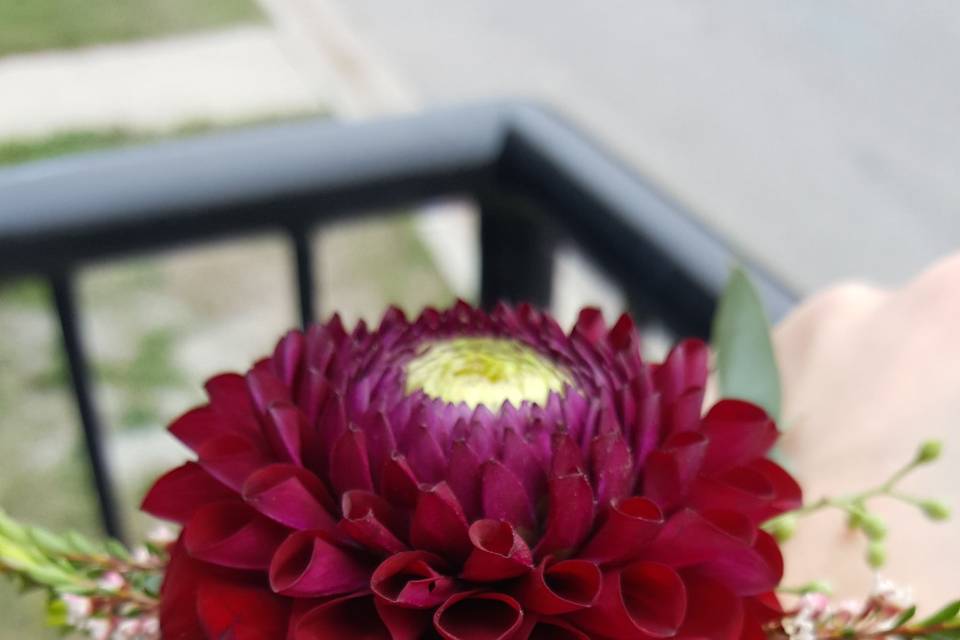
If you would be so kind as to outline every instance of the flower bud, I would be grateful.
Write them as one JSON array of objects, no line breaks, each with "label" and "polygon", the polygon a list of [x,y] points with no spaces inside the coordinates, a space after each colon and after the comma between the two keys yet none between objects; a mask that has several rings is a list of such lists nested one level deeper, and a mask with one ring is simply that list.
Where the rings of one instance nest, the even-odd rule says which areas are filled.
[{"label": "flower bud", "polygon": [[797,520],[796,516],[788,513],[777,517],[771,520],[764,525],[764,529],[773,536],[778,542],[783,543],[790,539],[796,531],[797,524]]},{"label": "flower bud", "polygon": [[884,522],[878,517],[870,513],[863,513],[860,518],[860,527],[868,538],[873,541],[882,541],[886,536],[887,532],[887,528]]},{"label": "flower bud", "polygon": [[886,553],[885,546],[882,542],[874,541],[869,544],[867,554],[867,561],[870,566],[875,569],[880,568],[886,563]]},{"label": "flower bud", "polygon": [[936,460],[940,457],[942,450],[942,442],[938,440],[930,440],[923,443],[918,450],[916,458],[916,462],[919,464],[924,464],[932,462]]},{"label": "flower bud", "polygon": [[950,509],[944,503],[934,500],[926,500],[919,503],[920,508],[929,519],[936,521],[941,521],[949,519],[950,515]]}]

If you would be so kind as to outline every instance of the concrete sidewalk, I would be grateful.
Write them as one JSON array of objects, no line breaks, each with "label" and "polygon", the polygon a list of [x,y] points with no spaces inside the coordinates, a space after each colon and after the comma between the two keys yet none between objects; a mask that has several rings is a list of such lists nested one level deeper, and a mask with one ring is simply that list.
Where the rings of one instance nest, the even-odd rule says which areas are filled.
[{"label": "concrete sidewalk", "polygon": [[960,4],[952,0],[771,2],[767,0],[738,0],[731,2],[604,2],[429,0],[295,0],[335,6],[355,34],[396,70],[428,105],[510,94],[543,99],[568,113],[696,210],[703,218],[804,292],[846,277],[864,277],[887,284],[901,282],[940,255],[960,248],[960,84]]}]

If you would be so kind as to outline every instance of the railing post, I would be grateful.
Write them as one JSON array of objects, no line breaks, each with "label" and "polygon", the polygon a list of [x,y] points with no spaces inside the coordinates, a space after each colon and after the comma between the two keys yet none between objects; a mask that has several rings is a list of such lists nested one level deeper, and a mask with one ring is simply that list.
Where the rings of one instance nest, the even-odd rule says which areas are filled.
[{"label": "railing post", "polygon": [[529,302],[541,308],[548,308],[551,302],[556,244],[557,240],[555,231],[529,200],[517,195],[489,192],[479,196],[480,218],[481,266],[481,305],[489,310],[498,302]]},{"label": "railing post", "polygon": [[94,406],[89,381],[89,371],[80,333],[73,283],[70,274],[56,273],[49,278],[61,329],[63,346],[66,355],[76,403],[83,431],[85,446],[99,505],[102,525],[108,535],[123,540],[123,535],[111,475],[107,464],[101,428]]},{"label": "railing post", "polygon": [[316,286],[314,272],[314,254],[311,242],[311,236],[309,228],[299,225],[291,227],[289,231],[294,252],[299,313],[302,328],[305,329],[315,321],[316,311]]}]

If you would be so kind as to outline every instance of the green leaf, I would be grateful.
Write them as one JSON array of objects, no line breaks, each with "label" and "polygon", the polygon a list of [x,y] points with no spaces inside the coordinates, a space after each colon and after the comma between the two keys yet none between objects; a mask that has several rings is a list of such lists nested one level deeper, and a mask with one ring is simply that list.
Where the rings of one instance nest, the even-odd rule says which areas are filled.
[{"label": "green leaf", "polygon": [[891,629],[898,629],[911,619],[912,619],[916,612],[916,606],[914,605],[907,609],[902,612],[895,622],[891,627]]},{"label": "green leaf", "polygon": [[781,399],[780,378],[771,341],[770,326],[758,294],[744,271],[738,267],[733,270],[726,288],[719,302],[712,328],[712,341],[716,356],[716,362],[720,392],[723,397],[738,398],[752,402],[764,408],[773,419],[779,421]]},{"label": "green leaf", "polygon": [[955,619],[960,613],[960,600],[956,600],[947,605],[926,619],[919,623],[920,628],[935,626]]}]

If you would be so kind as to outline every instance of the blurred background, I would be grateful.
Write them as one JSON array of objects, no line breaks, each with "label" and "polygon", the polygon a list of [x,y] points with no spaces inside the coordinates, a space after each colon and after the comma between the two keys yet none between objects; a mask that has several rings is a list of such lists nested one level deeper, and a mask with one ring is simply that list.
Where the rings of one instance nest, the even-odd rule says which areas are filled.
[{"label": "blurred background", "polygon": [[[960,84],[960,5],[951,0],[670,1],[414,0],[0,0],[0,165],[295,118],[359,119],[470,100],[511,96],[539,99],[566,113],[802,295],[847,277],[895,286],[960,244]],[[110,431],[109,457],[118,472],[129,527],[141,533],[153,525],[135,514],[138,500],[156,474],[187,455],[161,427],[201,398],[201,382],[221,369],[244,369],[297,320],[284,238],[263,236],[89,267],[80,273],[84,331],[93,356],[100,412]],[[0,505],[15,516],[53,527],[98,530],[49,292],[39,280],[0,281]],[[410,311],[476,294],[475,217],[463,204],[445,203],[397,217],[323,229],[314,235],[321,310],[339,309],[347,319],[376,318],[391,301]],[[567,321],[582,302],[600,304],[611,313],[623,306],[615,290],[569,250],[560,259],[556,312]],[[40,603],[18,602],[10,585],[0,582],[0,639],[45,638]]]}]

